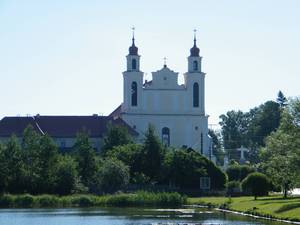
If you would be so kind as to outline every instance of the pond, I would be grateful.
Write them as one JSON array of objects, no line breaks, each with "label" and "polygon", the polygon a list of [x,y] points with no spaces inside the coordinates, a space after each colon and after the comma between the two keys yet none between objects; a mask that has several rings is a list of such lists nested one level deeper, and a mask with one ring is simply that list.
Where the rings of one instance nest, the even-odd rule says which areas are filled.
[{"label": "pond", "polygon": [[287,223],[281,223],[264,220],[258,220],[238,215],[230,214],[214,211],[208,211],[205,209],[160,209],[138,208],[68,208],[64,209],[0,209],[0,224],[3,225],[153,225],[178,225],[176,224],[185,225],[204,225],[282,225]]}]

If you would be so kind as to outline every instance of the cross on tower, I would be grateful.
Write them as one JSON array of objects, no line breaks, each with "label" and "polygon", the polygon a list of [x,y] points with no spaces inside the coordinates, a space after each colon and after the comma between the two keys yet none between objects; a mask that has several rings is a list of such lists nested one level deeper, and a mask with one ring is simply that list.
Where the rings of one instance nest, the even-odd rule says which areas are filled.
[{"label": "cross on tower", "polygon": [[166,57],[162,58],[164,59],[164,67],[166,67],[166,63],[167,59]]},{"label": "cross on tower", "polygon": [[134,26],[130,29],[132,29],[132,34],[134,39],[135,31],[135,27]]},{"label": "cross on tower", "polygon": [[197,29],[192,30],[194,31],[194,39],[196,39],[196,37]]}]

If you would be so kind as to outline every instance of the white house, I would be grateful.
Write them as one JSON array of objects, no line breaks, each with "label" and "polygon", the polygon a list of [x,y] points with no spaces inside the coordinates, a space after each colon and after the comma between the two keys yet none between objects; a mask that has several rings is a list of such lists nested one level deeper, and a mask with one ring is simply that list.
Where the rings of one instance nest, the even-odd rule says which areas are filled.
[{"label": "white house", "polygon": [[[154,126],[157,134],[161,139],[164,144],[168,146],[193,148],[212,160],[212,141],[208,134],[208,115],[205,114],[205,74],[201,69],[201,65],[202,57],[199,55],[200,51],[196,44],[196,38],[194,38],[194,45],[190,50],[190,55],[187,60],[187,71],[184,75],[184,84],[178,85],[178,73],[170,70],[165,63],[162,69],[152,73],[152,81],[144,81],[144,74],[140,68],[141,63],[140,59],[141,57],[138,53],[138,49],[135,45],[135,40],[133,36],[127,59],[127,69],[123,73],[123,103],[110,115],[116,117],[120,117],[140,134],[145,132],[150,123]],[[139,135],[140,140],[144,135]]]}]

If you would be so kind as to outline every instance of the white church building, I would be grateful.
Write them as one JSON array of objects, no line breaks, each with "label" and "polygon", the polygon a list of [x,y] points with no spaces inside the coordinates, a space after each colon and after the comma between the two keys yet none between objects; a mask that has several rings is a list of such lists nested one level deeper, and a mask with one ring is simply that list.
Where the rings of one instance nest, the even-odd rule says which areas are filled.
[{"label": "white church building", "polygon": [[199,152],[208,158],[214,160],[212,152],[212,141],[208,134],[208,115],[205,114],[205,74],[201,68],[202,57],[200,55],[200,50],[196,44],[196,38],[194,38],[194,45],[190,50],[190,55],[187,60],[187,71],[184,75],[184,84],[178,85],[178,73],[173,71],[165,64],[162,69],[152,73],[152,81],[144,81],[144,73],[140,70],[141,61],[141,57],[138,53],[138,49],[135,45],[134,35],[127,57],[127,69],[123,73],[123,102],[110,116],[121,118],[136,131],[140,134],[138,138],[143,139],[143,134],[147,129],[150,123],[154,127],[157,134],[165,145],[170,146],[191,148]]},{"label": "white church building", "polygon": [[156,132],[166,146],[191,148],[201,153],[211,160],[216,161],[212,153],[212,141],[208,134],[208,115],[205,114],[205,73],[202,72],[200,51],[196,44],[196,38],[194,38],[194,45],[191,49],[187,65],[187,72],[183,74],[185,83],[178,85],[178,73],[173,71],[167,67],[166,62],[162,69],[152,73],[152,81],[145,81],[144,74],[140,69],[140,56],[133,37],[127,58],[127,69],[123,73],[123,101],[119,107],[108,116],[100,116],[96,115],[88,116],[48,116],[40,115],[25,117],[4,117],[0,122],[0,141],[7,141],[13,133],[21,140],[24,130],[29,124],[42,135],[47,133],[52,137],[61,151],[69,151],[73,146],[76,140],[76,136],[79,131],[85,130],[91,139],[92,146],[99,152],[103,145],[103,138],[106,133],[108,124],[111,123],[127,127],[128,131],[132,134],[139,143],[143,140],[145,132],[150,124],[154,126]]}]

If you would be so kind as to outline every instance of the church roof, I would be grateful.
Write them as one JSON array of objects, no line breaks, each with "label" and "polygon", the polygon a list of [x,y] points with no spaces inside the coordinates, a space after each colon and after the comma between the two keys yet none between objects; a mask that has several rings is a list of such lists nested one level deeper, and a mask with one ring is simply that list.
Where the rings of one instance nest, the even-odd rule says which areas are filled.
[{"label": "church roof", "polygon": [[25,128],[29,125],[32,125],[34,129],[38,132],[42,134],[46,133],[53,137],[76,137],[77,133],[81,131],[87,131],[90,137],[103,137],[107,130],[107,126],[110,122],[115,125],[125,126],[128,130],[130,134],[134,135],[138,135],[136,131],[132,128],[120,118],[114,119],[108,116],[96,116],[98,115],[90,116],[40,116],[39,115],[32,117],[4,117],[0,122],[0,137],[8,137],[14,134],[19,137],[21,137]]},{"label": "church roof", "polygon": [[197,57],[199,57],[200,50],[197,46],[196,42],[196,38],[194,38],[194,45],[190,50],[190,56]]}]

